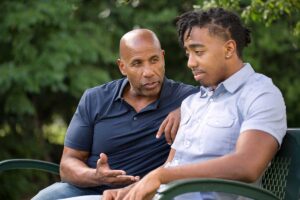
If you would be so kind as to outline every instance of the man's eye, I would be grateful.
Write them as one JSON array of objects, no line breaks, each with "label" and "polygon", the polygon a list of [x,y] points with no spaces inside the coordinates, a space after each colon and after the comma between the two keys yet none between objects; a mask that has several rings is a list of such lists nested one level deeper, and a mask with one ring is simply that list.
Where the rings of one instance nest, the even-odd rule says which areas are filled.
[{"label": "man's eye", "polygon": [[200,51],[196,50],[195,53],[197,55],[201,55],[205,52],[204,51]]},{"label": "man's eye", "polygon": [[132,65],[134,67],[136,67],[140,65],[142,63],[140,62],[133,62]]},{"label": "man's eye", "polygon": [[160,60],[157,58],[153,58],[152,60],[151,58],[151,63],[156,63]]}]

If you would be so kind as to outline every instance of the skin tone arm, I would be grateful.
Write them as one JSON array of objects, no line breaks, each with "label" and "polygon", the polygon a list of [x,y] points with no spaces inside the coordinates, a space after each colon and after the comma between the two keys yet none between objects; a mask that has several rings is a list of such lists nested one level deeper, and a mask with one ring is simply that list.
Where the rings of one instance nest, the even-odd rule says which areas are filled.
[{"label": "skin tone arm", "polygon": [[161,184],[165,184],[175,180],[187,178],[219,178],[243,181],[246,182],[253,182],[259,178],[277,151],[278,147],[277,141],[270,135],[261,131],[255,130],[249,130],[243,133],[242,133],[237,142],[236,149],[234,153],[218,158],[201,163],[197,163],[168,168],[159,168],[153,171],[146,176],[133,187],[124,199],[127,200],[151,199]]},{"label": "skin tone arm", "polygon": [[96,169],[90,168],[85,164],[89,154],[88,152],[75,150],[67,147],[64,147],[63,153],[60,165],[60,174],[62,181],[65,181],[81,187],[90,187],[97,186],[105,184],[106,185],[123,185],[132,183],[140,179],[138,177],[130,176],[126,175],[126,172],[122,170],[111,170],[108,163],[108,158],[104,153],[100,154],[100,158],[98,160]]}]

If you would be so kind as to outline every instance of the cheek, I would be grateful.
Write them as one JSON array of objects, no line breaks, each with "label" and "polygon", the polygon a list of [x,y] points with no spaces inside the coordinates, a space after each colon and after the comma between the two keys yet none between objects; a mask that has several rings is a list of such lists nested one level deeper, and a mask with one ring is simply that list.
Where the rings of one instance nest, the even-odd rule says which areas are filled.
[{"label": "cheek", "polygon": [[160,76],[163,76],[165,72],[165,68],[164,65],[160,64],[156,66],[155,69],[155,73]]}]

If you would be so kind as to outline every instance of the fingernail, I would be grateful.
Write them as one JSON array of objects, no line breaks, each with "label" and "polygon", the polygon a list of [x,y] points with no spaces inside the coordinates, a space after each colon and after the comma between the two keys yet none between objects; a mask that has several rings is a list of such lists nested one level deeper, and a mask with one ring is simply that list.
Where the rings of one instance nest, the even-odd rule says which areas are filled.
[{"label": "fingernail", "polygon": [[157,140],[159,137],[157,134],[156,136]]}]

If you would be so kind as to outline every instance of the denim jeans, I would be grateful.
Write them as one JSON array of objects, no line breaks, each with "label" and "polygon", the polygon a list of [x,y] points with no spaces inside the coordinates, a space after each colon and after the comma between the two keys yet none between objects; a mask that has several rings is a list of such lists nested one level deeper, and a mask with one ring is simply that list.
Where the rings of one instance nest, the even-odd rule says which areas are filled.
[{"label": "denim jeans", "polygon": [[86,195],[100,195],[100,190],[97,188],[83,188],[77,187],[68,183],[62,182],[58,182],[51,185],[40,191],[37,195],[32,198],[32,200],[55,200],[59,199],[72,197]]}]

